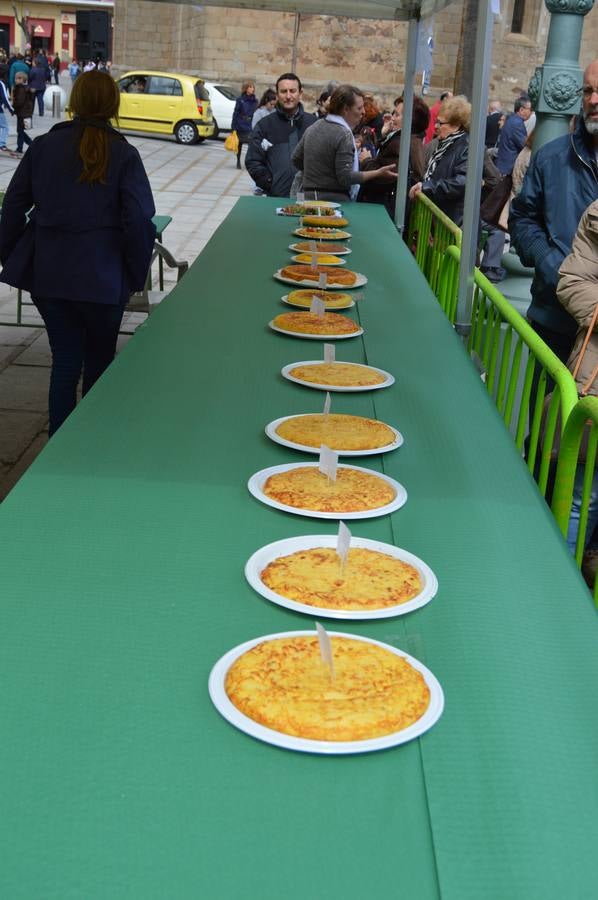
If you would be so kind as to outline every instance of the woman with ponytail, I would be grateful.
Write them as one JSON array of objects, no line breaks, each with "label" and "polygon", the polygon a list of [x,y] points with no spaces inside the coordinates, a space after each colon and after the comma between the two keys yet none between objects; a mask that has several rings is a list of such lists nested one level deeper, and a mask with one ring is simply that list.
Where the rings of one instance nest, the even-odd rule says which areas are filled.
[{"label": "woman with ponytail", "polygon": [[92,70],[76,79],[69,99],[73,120],[57,124],[46,134],[35,139],[16,170],[4,198],[0,228],[0,280],[29,292],[46,325],[52,356],[49,402],[49,432],[52,436],[75,407],[77,383],[83,373],[83,396],[93,385],[113,359],[124,308],[131,293],[143,289],[153,249],[155,228],[151,220],[155,210],[150,186],[138,152],[109,123],[117,117],[120,97],[116,84],[108,74]]}]

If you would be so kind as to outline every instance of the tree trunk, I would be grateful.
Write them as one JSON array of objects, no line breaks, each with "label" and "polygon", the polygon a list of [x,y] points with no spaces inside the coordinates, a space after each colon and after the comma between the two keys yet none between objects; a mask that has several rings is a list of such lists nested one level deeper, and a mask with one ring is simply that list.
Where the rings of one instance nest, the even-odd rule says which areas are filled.
[{"label": "tree trunk", "polygon": [[478,0],[463,0],[463,14],[461,26],[461,32],[456,65],[454,90],[456,94],[463,94],[470,99],[472,95],[473,85],[473,62],[475,54],[475,48],[478,14]]},{"label": "tree trunk", "polygon": [[15,20],[19,26],[25,38],[25,44],[32,44],[32,36],[29,30],[27,23],[27,17],[22,15],[20,18],[15,4],[12,4],[12,8],[15,16]]}]

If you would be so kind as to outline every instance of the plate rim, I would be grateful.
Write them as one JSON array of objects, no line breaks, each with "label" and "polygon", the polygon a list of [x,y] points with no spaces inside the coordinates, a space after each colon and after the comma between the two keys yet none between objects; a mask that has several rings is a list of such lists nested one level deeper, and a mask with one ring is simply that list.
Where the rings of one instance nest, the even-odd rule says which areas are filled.
[{"label": "plate rim", "polygon": [[[295,309],[302,309],[307,310],[308,308],[300,305],[288,299],[289,295],[287,294],[281,297],[281,301]],[[338,310],[349,309],[355,307],[355,300],[349,297],[349,302],[344,306],[330,307],[325,311],[333,311]]]},{"label": "plate rim", "polygon": [[[266,434],[273,442],[291,449],[297,450],[304,453],[319,454],[319,448],[315,448],[293,442],[283,438],[276,434],[276,428],[285,421],[298,417],[308,415],[317,415],[317,413],[297,413],[281,417],[271,421],[266,425],[264,430]],[[368,450],[339,450],[334,448],[336,453],[340,456],[357,457],[366,457],[391,452],[401,447],[404,442],[404,438],[401,432],[393,426],[381,420],[375,420],[389,428],[393,431],[395,438],[392,443],[380,448],[376,448]],[[367,418],[362,416],[357,416],[357,418]]]},{"label": "plate rim", "polygon": [[316,632],[312,630],[293,630],[265,635],[249,640],[232,648],[223,654],[212,667],[208,680],[208,691],[214,707],[227,722],[251,737],[280,748],[323,755],[353,755],[385,749],[404,744],[421,736],[433,727],[441,716],[445,706],[444,693],[439,681],[430,669],[419,660],[399,648],[366,636],[336,631],[327,631],[331,637],[343,637],[377,645],[404,659],[423,676],[430,691],[430,703],[423,716],[406,728],[381,737],[358,741],[328,742],[296,737],[263,726],[246,716],[229,699],[224,687],[226,673],[235,660],[261,642],[287,637],[315,636]]},{"label": "plate rim", "polygon": [[438,578],[429,565],[419,557],[403,548],[384,542],[352,535],[351,546],[368,549],[377,550],[414,565],[425,579],[424,589],[415,597],[405,603],[372,611],[364,610],[342,610],[313,606],[287,598],[265,585],[260,576],[260,568],[281,556],[302,550],[323,547],[336,547],[337,535],[303,535],[277,540],[258,548],[247,560],[244,569],[245,578],[254,591],[268,601],[282,607],[302,614],[332,619],[339,621],[369,621],[393,618],[410,613],[430,603],[438,594]]},{"label": "plate rim", "polygon": [[351,521],[381,517],[397,511],[406,504],[408,497],[407,489],[400,483],[384,473],[360,466],[339,463],[339,468],[351,468],[371,474],[375,474],[392,486],[396,493],[395,499],[381,508],[351,512],[323,512],[292,507],[273,500],[264,494],[261,486],[270,475],[302,467],[318,467],[318,462],[298,462],[281,464],[264,468],[252,474],[248,480],[247,487],[254,498],[265,505],[278,510],[303,517],[322,519],[332,521]]},{"label": "plate rim", "polygon": [[324,335],[309,333],[302,333],[289,331],[274,325],[274,320],[271,320],[267,325],[274,331],[295,338],[330,341],[331,340],[340,340],[358,337],[364,334],[364,329],[360,326],[357,331],[348,334]]},{"label": "plate rim", "polygon": [[[321,262],[320,265],[338,266],[342,266],[347,264],[347,263],[343,256],[338,256],[335,254],[327,254],[330,255],[335,256],[337,261],[333,263],[327,263]],[[291,257],[293,262],[301,263],[306,262],[298,257],[301,255],[311,255],[308,253],[300,252],[295,255]],[[326,254],[319,254],[322,255],[328,255]]]},{"label": "plate rim", "polygon": [[[290,370],[300,365],[311,365],[325,363],[324,359],[312,360],[293,362],[282,367],[281,374],[284,378],[294,383],[314,389],[337,392],[361,392],[380,389],[392,386],[396,381],[395,377],[390,373],[385,370],[372,366],[361,363],[352,363],[356,365],[361,365],[385,375],[388,380],[379,384],[362,386],[337,386],[311,382],[306,382],[300,379],[295,378],[289,374]],[[335,362],[351,363],[351,361],[335,360]]]},{"label": "plate rim", "polygon": [[[319,283],[306,281],[298,282],[292,279],[285,278],[279,273],[283,270],[279,269],[273,273],[272,277],[282,283],[295,285],[301,288],[306,287],[313,287],[319,289]],[[353,290],[364,286],[368,283],[368,279],[363,273],[355,272],[356,280],[353,285],[340,285],[336,286],[336,290]],[[329,288],[333,289],[332,284]]]},{"label": "plate rim", "polygon": [[[310,251],[306,251],[297,249],[296,244],[288,244],[288,249],[295,253],[304,253]],[[354,251],[347,247],[346,249],[338,253],[332,254],[339,256],[345,256],[350,254]],[[309,239],[303,238],[304,241]],[[318,252],[323,252],[321,251],[315,251]]]},{"label": "plate rim", "polygon": [[[320,235],[318,239],[323,240],[348,240],[352,238],[352,233],[351,233],[339,228],[336,230],[345,236],[341,238],[333,236],[324,235]],[[313,239],[309,235],[299,234],[303,226],[298,226],[300,227],[293,231],[293,234],[304,239]]]}]

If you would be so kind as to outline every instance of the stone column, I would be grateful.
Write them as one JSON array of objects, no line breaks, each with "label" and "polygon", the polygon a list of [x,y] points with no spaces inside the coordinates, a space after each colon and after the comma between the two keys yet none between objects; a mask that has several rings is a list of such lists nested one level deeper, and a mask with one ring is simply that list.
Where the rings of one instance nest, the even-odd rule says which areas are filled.
[{"label": "stone column", "polygon": [[581,98],[579,92],[582,82],[582,73],[579,66],[579,56],[584,17],[593,8],[594,0],[545,0],[545,4],[551,16],[546,53],[544,64],[536,69],[529,85],[529,94],[537,116],[537,121],[534,140],[534,153],[545,143],[568,132],[570,117],[580,112]]}]

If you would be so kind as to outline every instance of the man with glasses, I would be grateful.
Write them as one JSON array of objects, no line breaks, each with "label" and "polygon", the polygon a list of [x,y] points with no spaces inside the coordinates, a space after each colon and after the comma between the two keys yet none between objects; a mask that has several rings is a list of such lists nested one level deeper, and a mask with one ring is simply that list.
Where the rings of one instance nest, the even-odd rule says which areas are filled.
[{"label": "man with glasses", "polygon": [[520,194],[512,201],[509,220],[509,230],[512,242],[523,264],[535,268],[531,291],[532,299],[527,315],[533,328],[564,363],[569,357],[577,327],[576,322],[559,303],[556,294],[560,266],[571,251],[571,245],[583,212],[598,196],[598,58],[585,69],[582,90],[582,111],[574,132],[560,137],[541,147],[533,157]]}]

